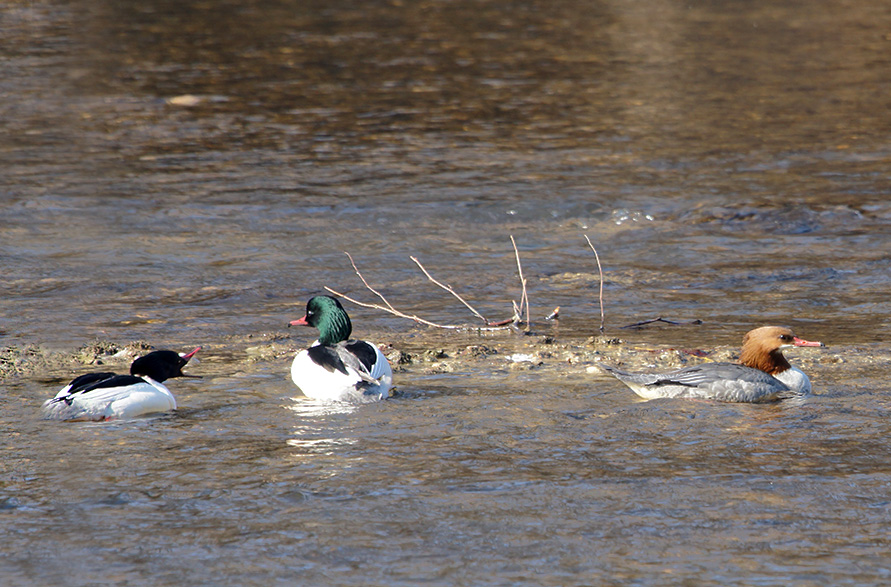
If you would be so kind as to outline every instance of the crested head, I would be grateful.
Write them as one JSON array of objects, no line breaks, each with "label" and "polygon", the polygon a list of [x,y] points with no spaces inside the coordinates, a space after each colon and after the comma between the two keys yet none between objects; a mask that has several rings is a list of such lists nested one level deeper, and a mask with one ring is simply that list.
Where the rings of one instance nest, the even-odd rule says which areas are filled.
[{"label": "crested head", "polygon": [[168,350],[153,351],[144,356],[137,359],[131,363],[130,374],[136,376],[147,376],[160,383],[168,379],[176,377],[185,377],[181,370],[201,347],[199,347],[184,355]]},{"label": "crested head", "polygon": [[811,342],[796,337],[790,328],[775,326],[765,326],[750,331],[744,336],[740,360],[741,364],[761,370],[774,376],[792,367],[783,355],[781,349],[796,346],[824,346],[819,342]]},{"label": "crested head", "polygon": [[327,345],[334,345],[349,338],[352,328],[350,319],[340,302],[332,296],[323,295],[311,298],[308,302],[306,308],[306,314],[301,323],[318,328],[320,334],[319,339],[320,344]]}]

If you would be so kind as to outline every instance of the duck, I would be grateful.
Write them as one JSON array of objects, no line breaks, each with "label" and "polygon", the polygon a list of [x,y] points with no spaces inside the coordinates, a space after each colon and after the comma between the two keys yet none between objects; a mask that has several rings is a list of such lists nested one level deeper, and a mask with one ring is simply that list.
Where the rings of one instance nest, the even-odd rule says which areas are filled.
[{"label": "duck", "polygon": [[188,353],[183,354],[170,350],[156,350],[134,360],[131,365],[129,376],[106,372],[84,374],[76,378],[43,404],[42,408],[44,419],[72,421],[103,421],[133,418],[147,414],[166,412],[176,409],[176,399],[164,384],[166,380],[176,377],[200,377],[182,374],[182,369],[202,347],[198,347]]},{"label": "duck", "polygon": [[291,379],[305,396],[314,400],[368,403],[387,398],[392,386],[392,371],[389,363],[378,347],[367,341],[350,339],[352,324],[346,311],[336,298],[326,295],[313,296],[307,303],[305,315],[301,318],[290,322],[289,326],[306,326],[318,328],[319,338],[295,356],[291,366]]},{"label": "duck", "polygon": [[744,337],[739,363],[723,362],[706,363],[669,372],[657,373],[635,373],[627,372],[605,364],[600,365],[601,369],[615,377],[644,399],[667,398],[685,398],[706,399],[727,402],[760,403],[772,402],[793,397],[805,397],[811,394],[812,388],[809,378],[803,371],[791,365],[783,355],[782,350],[794,347],[824,347],[823,342],[809,341],[798,338],[790,328],[779,326],[764,326],[749,331]]}]

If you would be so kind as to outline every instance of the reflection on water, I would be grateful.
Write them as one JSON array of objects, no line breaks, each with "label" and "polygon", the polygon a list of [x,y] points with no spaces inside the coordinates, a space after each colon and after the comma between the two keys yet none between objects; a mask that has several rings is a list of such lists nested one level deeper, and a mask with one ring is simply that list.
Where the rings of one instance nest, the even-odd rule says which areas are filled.
[{"label": "reflection on water", "polygon": [[[13,2],[4,11],[0,113],[0,335],[4,346],[71,350],[95,339],[169,347],[207,346],[201,381],[177,381],[178,413],[126,423],[62,425],[39,420],[39,403],[72,374],[67,364],[32,362],[34,373],[9,381],[1,395],[0,511],[6,532],[1,571],[11,585],[126,583],[537,585],[699,583],[864,585],[887,581],[886,371],[891,237],[888,5],[861,1],[832,4],[625,2],[606,0],[402,2],[307,1],[127,2]],[[367,293],[342,253],[350,250],[364,274],[399,308],[448,324],[465,310],[417,272],[411,254],[486,314],[501,314],[517,295],[518,280],[509,234],[518,242],[534,316],[561,306],[561,323],[535,324],[536,337],[445,335],[369,309],[351,311],[355,336],[403,344],[412,354],[498,342],[519,347],[489,358],[456,355],[436,366],[420,361],[396,373],[400,397],[367,406],[323,405],[299,398],[287,375],[289,357],[312,341],[283,327],[323,285],[361,297]],[[662,401],[640,403],[620,385],[584,373],[586,365],[559,358],[562,342],[582,347],[599,323],[597,268],[582,235],[589,234],[604,263],[607,331],[637,344],[697,349],[732,346],[753,326],[776,321],[830,345],[833,353],[793,357],[807,364],[818,393],[800,405],[738,406]],[[660,315],[704,325],[619,332],[616,327]],[[535,341],[545,364],[506,360]],[[20,358],[2,354],[4,368]]]},{"label": "reflection on water", "polygon": [[335,414],[350,414],[361,408],[361,404],[346,402],[325,402],[304,397],[296,397],[288,408],[300,416],[306,418],[317,418]]},{"label": "reflection on water", "polygon": [[304,437],[307,431],[304,429],[296,428],[294,433],[297,438],[288,439],[287,445],[302,449],[307,453],[315,453],[332,454],[334,449],[347,445],[356,443],[356,439],[313,439]]},{"label": "reflection on water", "polygon": [[303,397],[292,398],[293,402],[286,407],[298,418],[297,424],[293,426],[292,437],[287,439],[287,445],[299,449],[295,456],[302,456],[308,454],[319,454],[332,455],[340,448],[358,443],[357,438],[341,437],[330,437],[332,433],[339,434],[337,423],[331,422],[330,416],[340,415],[347,416],[355,413],[361,408],[361,404],[355,404],[344,402],[323,402]]}]

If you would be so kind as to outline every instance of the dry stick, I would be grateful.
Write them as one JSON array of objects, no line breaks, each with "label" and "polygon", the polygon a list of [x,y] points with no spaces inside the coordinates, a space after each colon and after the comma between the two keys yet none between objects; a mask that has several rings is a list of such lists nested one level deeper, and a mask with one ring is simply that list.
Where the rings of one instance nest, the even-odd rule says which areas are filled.
[{"label": "dry stick", "polygon": [[433,278],[430,274],[415,256],[410,256],[410,259],[418,266],[428,279],[436,285],[450,293],[469,309],[472,313],[486,324],[488,325],[489,321],[474,308],[469,303],[453,290],[451,286],[444,284]]},{"label": "dry stick", "polygon": [[[368,289],[373,293],[379,297],[386,305],[389,309],[395,312],[395,309],[382,294],[369,285],[358,269],[350,253],[345,251],[345,253],[349,259],[353,268],[355,272],[366,287]],[[346,299],[350,299],[344,296],[342,296]]]},{"label": "dry stick", "polygon": [[602,335],[604,332],[604,323],[605,319],[603,299],[603,283],[604,283],[602,267],[600,262],[599,255],[587,235],[584,236],[589,246],[592,250],[594,252],[598,267],[600,284],[599,289],[599,302],[601,315],[600,332]]},{"label": "dry stick", "polygon": [[458,329],[462,327],[456,326],[442,325],[431,322],[416,316],[403,313],[391,307],[385,307],[378,304],[372,304],[361,302],[350,297],[325,285],[326,290],[335,295],[343,298],[355,304],[363,307],[381,310],[394,315],[412,320],[433,327],[447,329]]},{"label": "dry stick", "polygon": [[368,308],[380,310],[396,316],[412,320],[422,324],[437,328],[455,330],[469,330],[490,331],[505,330],[509,326],[496,326],[478,327],[467,325],[445,325],[439,324],[426,320],[415,315],[409,315],[394,309],[382,306],[378,304],[372,304],[361,302],[350,297],[325,285],[325,289],[336,296],[341,297],[357,305]]},{"label": "dry stick", "polygon": [[[476,327],[469,325],[443,325],[426,320],[415,315],[410,315],[397,310],[392,305],[381,293],[373,288],[362,275],[350,254],[345,252],[348,257],[355,272],[367,289],[380,298],[386,306],[365,303],[354,299],[327,286],[324,288],[331,293],[363,307],[381,310],[396,316],[408,319],[433,327],[445,329],[462,330],[494,331],[508,329],[521,320],[521,310],[517,310],[515,302],[514,318],[491,323],[477,311],[450,287],[441,283],[431,276],[419,261],[414,256],[410,257],[431,281],[452,294],[487,325],[483,327]],[[522,298],[525,302],[527,314],[527,328],[529,320],[528,298],[526,292],[526,281],[523,276],[516,245],[512,236],[511,237],[517,258],[518,268],[523,286]]]},{"label": "dry stick", "polygon": [[671,321],[660,316],[656,318],[645,320],[632,324],[620,327],[620,329],[625,329],[639,327],[650,324],[660,322],[672,325],[700,325],[704,322],[698,318],[691,321],[682,322],[678,321]]},{"label": "dry stick", "polygon": [[531,327],[530,318],[530,312],[527,291],[527,281],[524,277],[517,247],[514,237],[510,234],[510,239],[514,249],[518,270],[518,274],[521,282],[522,288],[520,307],[516,313],[518,319],[519,319],[524,307],[526,311],[526,331]]}]

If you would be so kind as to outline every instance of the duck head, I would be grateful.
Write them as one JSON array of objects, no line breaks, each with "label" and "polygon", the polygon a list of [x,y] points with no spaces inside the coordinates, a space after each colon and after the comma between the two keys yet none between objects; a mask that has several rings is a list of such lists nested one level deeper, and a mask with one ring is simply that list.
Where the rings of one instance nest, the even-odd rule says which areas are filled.
[{"label": "duck head", "polygon": [[352,329],[350,320],[346,312],[338,300],[331,296],[324,295],[311,298],[306,305],[306,313],[302,318],[290,322],[289,325],[300,325],[314,327],[319,330],[319,343],[323,345],[334,345],[349,338]]},{"label": "duck head", "polygon": [[785,371],[791,367],[782,353],[782,349],[794,347],[821,347],[825,345],[821,342],[803,340],[799,338],[787,327],[768,326],[755,329],[747,333],[744,337],[740,360],[741,364],[761,370],[772,375]]},{"label": "duck head", "polygon": [[130,374],[136,376],[146,376],[160,383],[168,379],[176,377],[199,377],[183,374],[182,369],[202,347],[198,347],[185,355],[168,350],[153,351],[144,356],[137,359],[131,364]]}]

